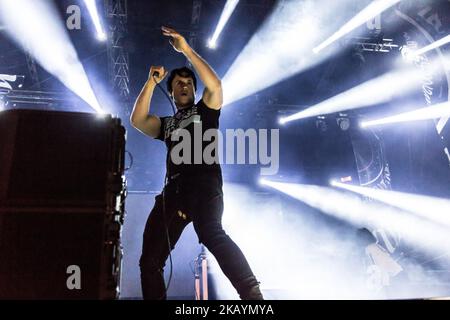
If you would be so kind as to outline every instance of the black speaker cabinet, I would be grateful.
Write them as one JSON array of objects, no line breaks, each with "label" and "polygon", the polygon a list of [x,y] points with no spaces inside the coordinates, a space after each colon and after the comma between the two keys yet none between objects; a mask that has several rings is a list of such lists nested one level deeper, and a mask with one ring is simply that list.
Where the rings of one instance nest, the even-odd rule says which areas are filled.
[{"label": "black speaker cabinet", "polygon": [[120,184],[120,173],[124,155],[125,131],[119,119],[114,119],[109,116],[100,116],[96,114],[83,113],[25,110],[9,110],[0,113],[0,206],[70,205],[75,206],[106,206],[108,188]]},{"label": "black speaker cabinet", "polygon": [[124,176],[125,130],[118,119],[94,114],[30,110],[11,110],[0,113],[0,299],[116,299],[119,294],[122,252],[120,241],[126,192]]}]

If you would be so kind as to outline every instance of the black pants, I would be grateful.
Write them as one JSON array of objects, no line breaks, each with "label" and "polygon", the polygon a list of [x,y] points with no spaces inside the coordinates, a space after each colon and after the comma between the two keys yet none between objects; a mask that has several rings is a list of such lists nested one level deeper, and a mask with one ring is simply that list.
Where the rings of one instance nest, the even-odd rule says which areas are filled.
[{"label": "black pants", "polygon": [[140,259],[141,279],[143,298],[157,300],[166,298],[164,275],[163,271],[169,252],[166,229],[169,235],[171,250],[173,249],[185,227],[192,221],[199,240],[216,258],[222,270],[242,297],[257,282],[247,261],[242,252],[239,248],[224,231],[221,224],[223,209],[222,176],[217,174],[198,176],[179,176],[169,181],[162,194],[156,196],[154,206],[148,218],[144,232],[142,254]]}]

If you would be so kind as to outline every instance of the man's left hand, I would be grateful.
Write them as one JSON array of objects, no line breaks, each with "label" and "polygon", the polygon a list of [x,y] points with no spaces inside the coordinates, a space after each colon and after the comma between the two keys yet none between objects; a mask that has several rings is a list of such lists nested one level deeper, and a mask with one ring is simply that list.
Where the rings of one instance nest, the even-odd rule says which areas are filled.
[{"label": "man's left hand", "polygon": [[185,38],[175,30],[167,27],[161,27],[161,28],[163,35],[167,36],[172,38],[169,41],[175,50],[182,53],[186,53],[190,48],[190,47]]}]

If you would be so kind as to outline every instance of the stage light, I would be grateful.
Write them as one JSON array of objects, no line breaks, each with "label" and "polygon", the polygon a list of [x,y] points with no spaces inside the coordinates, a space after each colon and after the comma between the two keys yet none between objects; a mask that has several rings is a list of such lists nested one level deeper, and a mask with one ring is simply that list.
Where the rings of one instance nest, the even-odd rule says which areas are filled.
[{"label": "stage light", "polygon": [[344,36],[363,24],[379,15],[384,11],[402,0],[375,0],[348,22],[344,25],[336,32],[330,37],[312,50],[316,54],[331,44]]},{"label": "stage light", "polygon": [[107,38],[106,34],[103,29],[95,0],[84,0],[86,6],[88,10],[97,33],[97,39],[100,41],[105,41]]},{"label": "stage light", "polygon": [[363,128],[387,124],[424,120],[437,119],[450,116],[450,102],[446,102],[426,107],[419,107],[419,109],[379,119],[360,122],[360,126]]},{"label": "stage light", "polygon": [[97,35],[97,39],[100,41],[106,41],[107,39],[107,37],[105,33],[98,33]]},{"label": "stage light", "polygon": [[284,119],[283,118],[279,118],[278,121],[278,122],[280,125],[284,125],[286,123]]},{"label": "stage light", "polygon": [[103,120],[106,119],[107,115],[108,117],[108,113],[107,112],[103,110],[102,112],[98,112],[96,115],[97,119]]},{"label": "stage light", "polygon": [[216,43],[211,40],[209,40],[207,46],[208,48],[212,49],[216,49],[217,47]]},{"label": "stage light", "polygon": [[98,112],[103,112],[94,93],[84,69],[78,58],[76,51],[68,35],[64,24],[51,1],[41,0],[0,0],[0,20],[6,27],[6,33],[18,44],[26,51],[30,53],[37,62],[47,71],[58,79],[68,88],[79,96]]},{"label": "stage light", "polygon": [[346,177],[341,177],[340,180],[342,183],[348,182],[352,182],[353,181],[352,176],[344,176]]},{"label": "stage light", "polygon": [[329,182],[329,183],[331,186],[335,186],[337,182],[335,179],[331,179]]},{"label": "stage light", "polygon": [[227,22],[234,11],[239,1],[240,0],[227,0],[227,1],[222,12],[214,33],[210,40],[208,42],[208,47],[214,49],[217,45],[217,41]]},{"label": "stage light", "polygon": [[350,127],[350,120],[347,118],[337,118],[336,120],[338,125],[342,131],[347,131]]},{"label": "stage light", "polygon": [[442,46],[450,42],[450,35],[448,35],[436,41],[427,46],[416,51],[413,51],[412,54],[414,56],[418,56],[423,54],[427,52]]},{"label": "stage light", "polygon": [[328,50],[324,55],[315,55],[311,49],[317,44],[319,39],[337,29],[343,22],[343,17],[336,13],[345,10],[351,10],[355,2],[351,0],[329,1],[317,1],[292,0],[290,1],[278,1],[273,11],[260,28],[253,36],[229,68],[222,80],[224,91],[224,106],[251,95],[308,69],[324,61],[336,53],[340,49]]}]

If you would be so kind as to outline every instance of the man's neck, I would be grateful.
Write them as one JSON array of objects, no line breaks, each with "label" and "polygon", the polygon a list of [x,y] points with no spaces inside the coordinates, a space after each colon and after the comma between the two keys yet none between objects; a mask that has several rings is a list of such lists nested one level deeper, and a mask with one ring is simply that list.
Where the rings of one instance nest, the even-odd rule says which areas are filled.
[{"label": "man's neck", "polygon": [[177,105],[177,111],[182,111],[190,108],[194,106],[194,103],[188,105],[182,106]]}]

